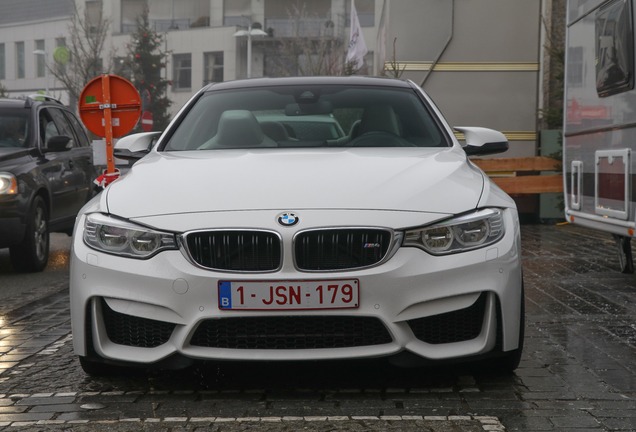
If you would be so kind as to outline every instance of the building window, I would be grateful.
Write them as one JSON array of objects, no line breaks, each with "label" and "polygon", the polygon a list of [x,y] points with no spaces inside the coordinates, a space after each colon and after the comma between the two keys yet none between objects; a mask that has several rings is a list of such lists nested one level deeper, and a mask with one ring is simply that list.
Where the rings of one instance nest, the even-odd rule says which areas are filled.
[{"label": "building window", "polygon": [[175,54],[173,57],[173,63],[174,67],[173,74],[173,91],[191,91],[191,54]]},{"label": "building window", "polygon": [[[355,5],[356,10],[361,27],[374,27],[375,23],[375,0],[356,0]],[[346,19],[345,26],[350,27],[351,2],[346,1],[345,4],[346,9],[345,13],[346,15]]]},{"label": "building window", "polygon": [[270,36],[279,37],[316,37],[324,35],[333,36],[333,23],[331,20],[331,0],[268,0],[264,6],[265,29]]},{"label": "building window", "polygon": [[157,32],[161,32],[201,27],[208,27],[210,20],[210,0],[174,0],[171,2],[165,1],[153,1],[152,6],[148,12],[150,28]]},{"label": "building window", "polygon": [[631,0],[615,0],[602,7],[597,13],[595,22],[596,38],[596,72],[597,92],[600,98],[633,89],[634,85],[634,75],[633,30],[631,4]]},{"label": "building window", "polygon": [[[57,61],[55,62],[57,73],[63,76],[66,72],[66,65],[64,64],[59,63]],[[56,38],[56,47],[66,47],[66,41],[64,37],[59,37],[61,38]]]},{"label": "building window", "polygon": [[90,33],[96,32],[99,27],[102,20],[102,0],[87,0],[85,4],[85,18],[86,24]]},{"label": "building window", "polygon": [[128,33],[132,32],[136,30],[137,21],[143,14],[146,7],[146,0],[122,0],[121,5],[121,33]]},{"label": "building window", "polygon": [[5,44],[1,42],[0,47],[0,80],[4,79],[6,78],[5,67]]},{"label": "building window", "polygon": [[25,77],[25,49],[24,42],[15,42],[16,60],[16,78],[20,79]]},{"label": "building window", "polygon": [[[45,66],[46,68],[45,62],[46,58],[45,55],[35,54],[36,64],[36,77],[45,77]],[[45,51],[45,40],[35,40],[36,51],[37,50]]]},{"label": "building window", "polygon": [[208,53],[204,53],[204,77],[203,86],[213,82],[223,82],[223,72],[224,56],[223,52],[210,52]]},{"label": "building window", "polygon": [[[232,26],[234,25],[247,27],[250,22],[251,10],[251,0],[224,0],[224,17],[223,24],[226,26]],[[264,4],[267,5],[268,1]]]}]

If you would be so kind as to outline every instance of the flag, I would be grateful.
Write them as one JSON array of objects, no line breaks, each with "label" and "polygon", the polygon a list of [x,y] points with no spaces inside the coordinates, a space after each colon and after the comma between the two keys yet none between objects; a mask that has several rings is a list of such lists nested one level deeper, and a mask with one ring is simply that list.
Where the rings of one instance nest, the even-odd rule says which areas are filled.
[{"label": "flag", "polygon": [[376,72],[375,70],[376,75],[382,75],[384,68],[386,57],[386,35],[387,31],[386,24],[386,0],[384,0],[381,16],[377,37],[376,46],[376,56],[375,54]]},{"label": "flag", "polygon": [[359,21],[355,7],[354,0],[351,0],[350,27],[350,36],[348,48],[348,52],[346,58],[346,63],[353,62],[355,69],[361,68],[364,63],[364,56],[368,51],[361,30]]}]

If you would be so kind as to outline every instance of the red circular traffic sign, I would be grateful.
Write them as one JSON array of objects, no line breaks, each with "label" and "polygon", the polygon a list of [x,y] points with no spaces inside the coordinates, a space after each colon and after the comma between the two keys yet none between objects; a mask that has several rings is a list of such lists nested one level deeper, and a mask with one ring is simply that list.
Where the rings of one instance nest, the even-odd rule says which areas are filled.
[{"label": "red circular traffic sign", "polygon": [[153,116],[151,112],[149,111],[145,111],[142,113],[141,120],[141,126],[144,132],[149,132],[152,130],[153,124]]},{"label": "red circular traffic sign", "polygon": [[130,82],[123,78],[115,75],[103,75],[92,80],[85,86],[80,96],[79,107],[80,118],[86,127],[97,136],[106,137],[105,118],[105,109],[110,109],[113,138],[121,137],[131,131],[137,123],[141,112],[141,99],[137,90]]}]

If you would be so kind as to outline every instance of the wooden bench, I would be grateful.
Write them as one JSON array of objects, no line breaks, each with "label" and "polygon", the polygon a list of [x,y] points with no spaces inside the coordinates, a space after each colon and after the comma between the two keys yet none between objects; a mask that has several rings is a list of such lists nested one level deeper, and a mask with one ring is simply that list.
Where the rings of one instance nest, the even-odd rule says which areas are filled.
[{"label": "wooden bench", "polygon": [[546,157],[525,157],[519,158],[479,159],[472,159],[472,161],[491,177],[494,182],[508,194],[526,194],[549,193],[551,192],[558,193],[563,193],[563,174],[532,175],[523,175],[523,173],[547,171],[559,171],[561,168],[561,161]]}]

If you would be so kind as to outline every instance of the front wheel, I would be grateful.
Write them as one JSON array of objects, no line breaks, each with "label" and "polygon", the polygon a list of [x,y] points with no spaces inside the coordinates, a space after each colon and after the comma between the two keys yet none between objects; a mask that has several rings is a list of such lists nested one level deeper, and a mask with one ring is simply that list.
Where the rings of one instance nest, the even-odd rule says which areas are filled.
[{"label": "front wheel", "polygon": [[44,270],[48,262],[49,248],[48,209],[43,199],[38,195],[33,202],[32,209],[28,217],[25,236],[20,244],[10,248],[10,254],[12,265],[17,271],[26,272],[38,272]]}]

